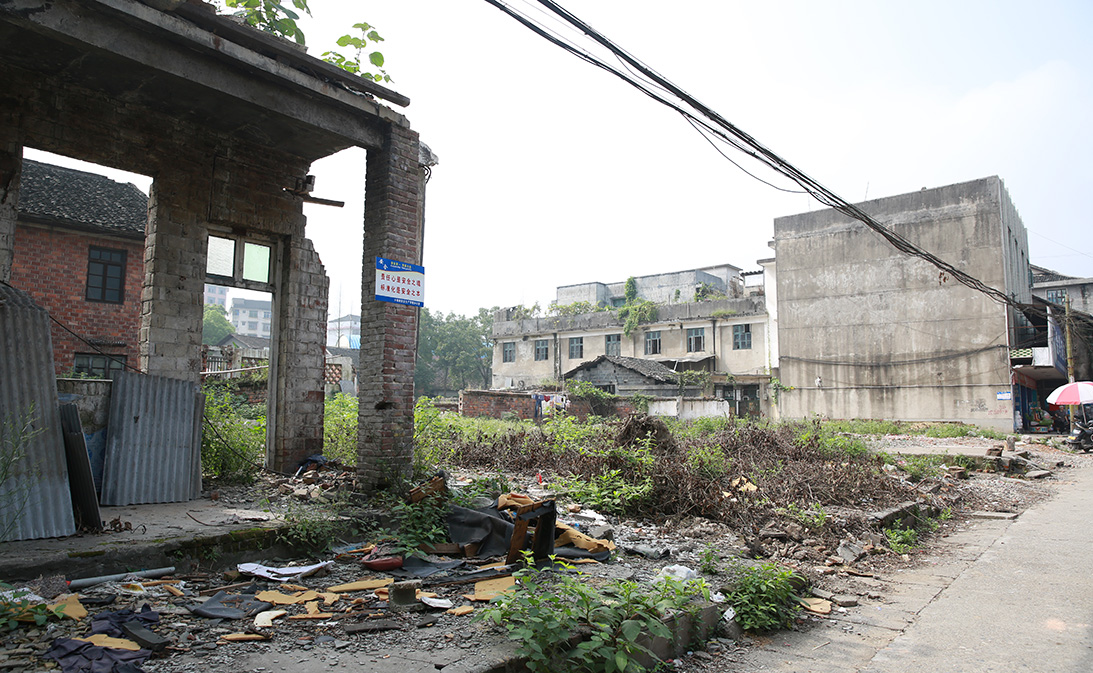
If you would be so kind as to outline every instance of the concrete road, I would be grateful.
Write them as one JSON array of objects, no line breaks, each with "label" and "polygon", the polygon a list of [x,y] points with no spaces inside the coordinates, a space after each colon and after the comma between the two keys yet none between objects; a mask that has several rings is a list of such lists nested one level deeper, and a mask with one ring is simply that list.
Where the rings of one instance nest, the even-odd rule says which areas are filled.
[{"label": "concrete road", "polygon": [[860,673],[949,672],[1093,672],[1093,471],[1087,468],[1066,473],[1067,480],[1056,497],[1029,510],[1003,530],[983,554],[919,612],[913,623],[861,669]]},{"label": "concrete road", "polygon": [[1057,496],[1028,510],[1014,521],[986,520],[972,522],[960,532],[942,540],[937,554],[919,567],[868,581],[883,585],[883,599],[862,601],[861,605],[805,631],[779,634],[727,665],[703,670],[848,673],[987,673],[996,672],[1093,673],[1093,468],[1085,467],[1064,471]]}]

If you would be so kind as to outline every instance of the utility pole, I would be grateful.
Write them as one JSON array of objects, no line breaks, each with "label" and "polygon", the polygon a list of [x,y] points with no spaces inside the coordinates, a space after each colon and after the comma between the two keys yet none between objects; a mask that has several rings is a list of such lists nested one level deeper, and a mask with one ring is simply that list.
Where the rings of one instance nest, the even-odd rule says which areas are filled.
[{"label": "utility pole", "polygon": [[[1071,301],[1068,292],[1065,298],[1064,326],[1066,343],[1067,368],[1068,382],[1072,383],[1075,381],[1072,349],[1071,328]],[[1074,421],[1074,405],[1068,405],[1071,426]]]}]

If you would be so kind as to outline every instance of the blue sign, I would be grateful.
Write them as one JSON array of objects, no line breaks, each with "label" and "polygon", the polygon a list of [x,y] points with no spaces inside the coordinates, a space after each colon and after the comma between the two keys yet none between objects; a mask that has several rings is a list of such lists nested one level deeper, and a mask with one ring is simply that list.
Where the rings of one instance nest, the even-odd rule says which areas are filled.
[{"label": "blue sign", "polygon": [[424,295],[424,267],[404,262],[377,257],[376,262],[375,300],[422,307]]}]

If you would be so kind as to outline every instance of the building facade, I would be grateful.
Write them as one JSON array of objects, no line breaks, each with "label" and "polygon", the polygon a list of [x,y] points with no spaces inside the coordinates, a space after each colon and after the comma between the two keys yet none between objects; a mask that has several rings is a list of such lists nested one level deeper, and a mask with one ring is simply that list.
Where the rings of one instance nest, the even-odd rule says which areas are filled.
[{"label": "building facade", "polygon": [[1080,278],[1068,276],[1049,269],[1032,265],[1033,281],[1032,289],[1037,296],[1060,307],[1064,307],[1069,299],[1071,309],[1088,314],[1093,314],[1093,278]]},{"label": "building facade", "polygon": [[229,318],[236,333],[247,336],[270,338],[272,326],[272,303],[268,300],[261,300],[237,298],[233,298]]},{"label": "building facade", "polygon": [[15,230],[11,284],[27,293],[55,319],[51,329],[55,370],[58,376],[77,374],[107,379],[113,371],[138,365],[141,297],[144,274],[144,231],[147,219],[147,196],[134,185],[118,183],[103,176],[24,159],[21,192]]},{"label": "building facade", "polygon": [[204,287],[204,303],[219,306],[227,310],[227,287],[206,283]]},{"label": "building facade", "polygon": [[329,321],[327,327],[327,346],[335,346],[339,347],[343,344],[348,343],[351,337],[357,337],[358,344],[361,331],[361,318],[359,315],[349,314]]},{"label": "building facade", "polygon": [[[778,337],[777,376],[784,387],[776,408],[783,417],[806,418],[818,414],[834,418],[857,418],[961,421],[1008,431],[1014,427],[1017,396],[1010,359],[1011,348],[1037,333],[1023,314],[957,282],[925,260],[901,252],[865,225],[831,209],[775,219],[776,284]],[[862,203],[859,208],[913,243],[1026,306],[1032,303],[1026,231],[1000,178],[984,179]]]},{"label": "building facade", "polygon": [[[655,316],[627,329],[617,310],[607,309],[623,290],[624,283],[596,283],[558,288],[558,306],[580,301],[600,306],[602,310],[574,315],[524,318],[515,309],[502,309],[496,313],[493,328],[493,390],[534,388],[546,381],[560,381],[571,371],[602,356],[642,359],[660,364],[672,371],[696,370],[709,373],[708,392],[720,397],[742,401],[748,413],[758,413],[769,377],[766,296],[757,282],[749,296],[744,296],[744,285],[738,268],[724,264],[722,279],[701,269],[637,279],[638,298],[657,303]],[[723,296],[705,301],[692,301],[698,295],[711,290],[706,296]],[[736,296],[724,298],[725,290]]]}]

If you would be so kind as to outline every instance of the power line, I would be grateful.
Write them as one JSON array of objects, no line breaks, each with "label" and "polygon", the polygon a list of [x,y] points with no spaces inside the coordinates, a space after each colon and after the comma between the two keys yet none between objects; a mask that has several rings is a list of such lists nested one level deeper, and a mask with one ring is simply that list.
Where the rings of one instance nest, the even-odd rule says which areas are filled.
[{"label": "power line", "polygon": [[[674,109],[731,145],[793,181],[819,202],[861,222],[880,235],[899,251],[924,260],[962,284],[1001,304],[1024,310],[1030,310],[1002,291],[990,286],[925,250],[878,222],[858,207],[839,196],[765,146],[706,105],[645,64],[552,0],[536,0],[646,78],[648,82],[638,79],[567,43],[536,25],[500,0],[485,0],[547,40],[584,60],[617,76],[652,98]],[[651,90],[651,85],[667,91],[688,107],[666,99]]]}]

